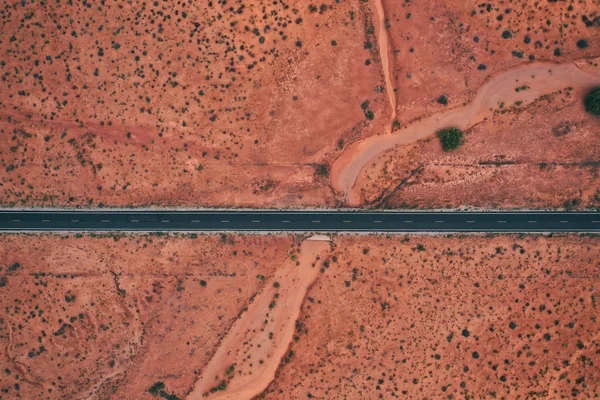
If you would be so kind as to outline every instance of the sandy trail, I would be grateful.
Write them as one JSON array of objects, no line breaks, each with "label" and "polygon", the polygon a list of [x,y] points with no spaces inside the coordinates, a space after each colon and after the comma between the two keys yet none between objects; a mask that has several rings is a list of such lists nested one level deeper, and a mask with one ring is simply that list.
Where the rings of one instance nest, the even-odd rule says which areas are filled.
[{"label": "sandy trail", "polygon": [[262,291],[248,307],[247,311],[235,322],[192,390],[187,399],[250,399],[262,393],[274,378],[278,367],[292,340],[295,329],[295,324],[308,289],[319,273],[320,268],[315,262],[319,255],[322,259],[330,248],[329,239],[325,236],[316,236],[303,241],[297,262],[289,258]]},{"label": "sandy trail", "polygon": [[[574,63],[562,64],[540,63],[531,63],[499,74],[487,81],[480,89],[475,99],[466,106],[457,108],[422,119],[391,134],[372,137],[349,145],[333,164],[331,170],[331,178],[334,189],[345,194],[347,205],[356,206],[362,203],[360,188],[355,187],[355,183],[363,168],[383,153],[399,145],[405,145],[425,138],[440,129],[452,126],[465,130],[492,115],[494,110],[503,102],[509,107],[519,100],[524,104],[537,100],[540,96],[570,87],[577,89],[586,88],[600,84],[600,67],[583,69]],[[515,88],[527,86],[526,90],[515,91]]]},{"label": "sandy trail", "polygon": [[385,13],[382,0],[376,0],[374,1],[377,14],[378,24],[378,43],[386,87],[391,109],[391,120],[388,129],[391,134],[392,125],[396,119],[396,97],[394,92],[394,88],[391,77],[390,52],[389,39],[385,19]]}]

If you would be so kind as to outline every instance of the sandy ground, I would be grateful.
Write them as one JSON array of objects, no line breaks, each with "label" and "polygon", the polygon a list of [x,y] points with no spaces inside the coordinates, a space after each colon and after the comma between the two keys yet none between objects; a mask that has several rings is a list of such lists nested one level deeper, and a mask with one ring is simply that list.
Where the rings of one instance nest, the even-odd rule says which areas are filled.
[{"label": "sandy ground", "polygon": [[595,360],[600,349],[600,330],[598,326],[598,278],[600,274],[598,236],[473,235],[469,236],[381,235],[336,236],[332,242],[306,241],[301,236],[143,236],[119,237],[4,235],[0,237],[0,304],[4,312],[0,317],[0,397],[5,398],[81,399],[92,398],[114,399],[201,398],[207,389],[209,398],[378,398],[404,397],[416,399],[446,397],[545,398],[577,397],[592,398],[599,395],[600,370]]}]

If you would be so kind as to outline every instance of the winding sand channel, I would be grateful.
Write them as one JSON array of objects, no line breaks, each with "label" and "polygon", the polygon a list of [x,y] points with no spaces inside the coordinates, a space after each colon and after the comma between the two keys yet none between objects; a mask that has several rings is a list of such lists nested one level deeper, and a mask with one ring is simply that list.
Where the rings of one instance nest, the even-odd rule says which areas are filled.
[{"label": "winding sand channel", "polygon": [[[356,206],[361,204],[360,188],[355,187],[355,182],[364,167],[385,152],[397,146],[409,144],[428,137],[440,129],[453,126],[465,130],[491,116],[494,109],[498,109],[500,104],[504,103],[509,107],[520,100],[524,105],[537,99],[541,96],[569,87],[576,89],[588,88],[600,84],[600,68],[596,67],[584,70],[574,63],[563,64],[533,63],[518,67],[494,76],[481,87],[475,99],[468,105],[424,118],[392,133],[371,137],[348,146],[332,166],[331,171],[332,184],[335,190],[344,193],[347,206]],[[518,92],[514,89],[524,86],[529,88]]]}]

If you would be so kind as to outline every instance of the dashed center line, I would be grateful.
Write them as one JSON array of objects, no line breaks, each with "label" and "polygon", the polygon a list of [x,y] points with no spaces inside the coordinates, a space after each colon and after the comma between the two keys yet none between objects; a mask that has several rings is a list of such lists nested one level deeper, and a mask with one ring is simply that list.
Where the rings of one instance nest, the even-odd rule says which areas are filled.
[{"label": "dashed center line", "polygon": [[375,223],[382,223],[382,221],[372,221]]},{"label": "dashed center line", "polygon": [[77,223],[80,221],[78,220],[71,220],[72,223]]},{"label": "dashed center line", "polygon": [[506,223],[506,221],[500,220],[498,221],[496,222],[498,223]]},{"label": "dashed center line", "polygon": [[312,223],[319,223],[322,221],[317,220],[313,220]]},{"label": "dashed center line", "polygon": [[169,220],[161,220],[162,223],[169,223]]},{"label": "dashed center line", "polygon": [[253,220],[252,223],[260,223],[260,221],[258,220]]},{"label": "dashed center line", "polygon": [[20,222],[20,220],[17,220],[13,219],[12,222]]},{"label": "dashed center line", "polygon": [[445,221],[433,221],[436,223],[442,223]]},{"label": "dashed center line", "polygon": [[537,221],[528,221],[528,223],[537,223]]},{"label": "dashed center line", "polygon": [[198,223],[201,221],[199,220],[193,220],[190,222],[194,223]]},{"label": "dashed center line", "polygon": [[343,223],[351,223],[351,221],[343,221]]},{"label": "dashed center line", "polygon": [[413,221],[403,221],[406,223],[413,223]]},{"label": "dashed center line", "polygon": [[102,223],[110,223],[110,220],[101,220]]},{"label": "dashed center line", "polygon": [[220,222],[224,223],[228,223],[231,221],[227,220],[223,220]]},{"label": "dashed center line", "polygon": [[138,220],[131,220],[132,223],[137,223],[140,221]]},{"label": "dashed center line", "polygon": [[560,223],[569,223],[569,221],[560,221]]},{"label": "dashed center line", "polygon": [[50,220],[41,220],[41,222],[46,223],[50,222]]},{"label": "dashed center line", "polygon": [[290,221],[288,220],[284,220],[280,222],[284,223],[290,223]]},{"label": "dashed center line", "polygon": [[475,223],[475,221],[465,221],[468,223]]}]

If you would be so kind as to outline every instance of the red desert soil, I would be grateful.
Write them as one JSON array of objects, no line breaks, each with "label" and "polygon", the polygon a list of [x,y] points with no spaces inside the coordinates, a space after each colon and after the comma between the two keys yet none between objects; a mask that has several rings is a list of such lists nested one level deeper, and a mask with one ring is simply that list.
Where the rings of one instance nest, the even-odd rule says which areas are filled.
[{"label": "red desert soil", "polygon": [[128,236],[120,237],[5,235],[0,236],[0,292],[1,398],[79,399],[90,398],[126,399],[201,398],[207,388],[210,398],[263,399],[348,398],[572,398],[593,398],[600,395],[600,328],[597,321],[600,248],[597,236],[477,236],[336,236],[331,243],[305,241],[299,236]]},{"label": "red desert soil", "polygon": [[[0,92],[0,200],[6,205],[83,206],[178,205],[197,206],[318,206],[336,204],[329,186],[327,160],[340,153],[344,144],[380,131],[388,124],[390,113],[369,4],[359,0],[331,1],[314,5],[306,1],[291,5],[283,1],[121,2],[108,0],[100,2],[18,2],[0,6]],[[367,101],[376,118],[369,121],[360,105]]]},{"label": "red desert soil", "polygon": [[[597,173],[597,159],[581,158],[569,149],[584,149],[598,140],[599,120],[564,121],[581,126],[585,134],[566,134],[569,174],[541,174],[534,189],[525,184],[535,178],[533,163],[509,173],[523,178],[504,192],[505,196],[479,189],[483,178],[505,174],[506,165],[487,164],[483,172],[477,162],[511,153],[521,161],[528,156],[528,148],[486,145],[496,137],[543,146],[555,127],[543,121],[553,117],[554,107],[541,109],[538,125],[518,130],[501,122],[503,118],[485,107],[499,108],[497,101],[506,101],[503,110],[517,116],[523,107],[513,107],[512,100],[525,96],[525,108],[547,92],[574,87],[569,101],[573,113],[580,115],[582,90],[599,80],[595,58],[600,54],[600,19],[595,2],[513,0],[503,5],[473,1],[441,1],[344,0],[319,3],[299,2],[293,6],[281,1],[182,3],[165,2],[54,2],[6,4],[1,10],[0,61],[2,99],[0,103],[0,199],[7,206],[182,206],[313,207],[350,205],[417,206],[485,206],[497,203],[507,207],[561,206],[573,192],[590,192]],[[467,145],[460,151],[453,174],[477,174],[477,179],[462,180],[463,190],[444,192],[443,201],[430,201],[436,185],[420,194],[385,200],[413,171],[404,166],[427,164],[430,156],[411,149],[444,123],[458,122],[466,128],[488,116],[480,136],[467,136]],[[364,168],[388,156],[387,150],[411,154],[379,182],[370,182],[385,169],[368,172]],[[552,79],[539,72],[530,89],[514,94],[516,74],[543,70],[551,63],[554,69]],[[576,207],[595,207],[593,201],[579,197]],[[556,142],[551,155],[561,155],[563,143]],[[498,98],[490,92],[495,85],[504,85]],[[581,176],[580,183],[568,182],[568,176]],[[575,71],[573,61],[588,75]],[[467,194],[478,191],[479,196],[471,200]],[[548,187],[560,193],[549,197]]]}]

